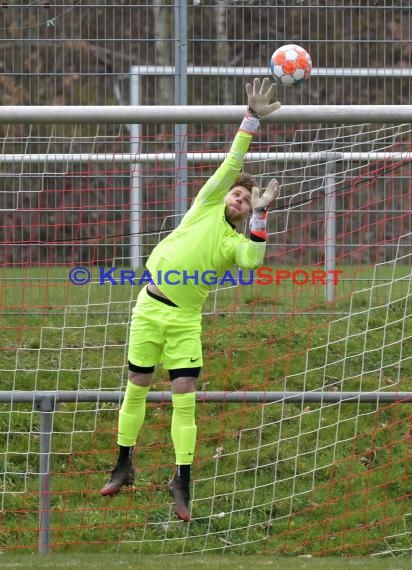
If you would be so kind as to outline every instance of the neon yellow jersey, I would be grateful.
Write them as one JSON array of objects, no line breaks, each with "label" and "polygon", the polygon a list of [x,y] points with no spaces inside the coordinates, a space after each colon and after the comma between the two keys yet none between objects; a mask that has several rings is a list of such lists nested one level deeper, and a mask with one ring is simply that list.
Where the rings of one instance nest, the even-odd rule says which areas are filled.
[{"label": "neon yellow jersey", "polygon": [[[185,215],[177,228],[154,248],[146,264],[154,282],[163,294],[178,306],[189,311],[199,312],[207,297],[211,287],[200,278],[208,272],[215,272],[218,277],[237,265],[244,269],[257,269],[262,263],[267,243],[252,241],[236,231],[226,219],[224,198],[240,172],[244,157],[249,147],[252,135],[241,128],[238,131],[227,156],[222,164],[200,190],[192,206]],[[169,278],[165,281],[164,277],[169,270]],[[188,276],[198,276],[192,279]]]}]

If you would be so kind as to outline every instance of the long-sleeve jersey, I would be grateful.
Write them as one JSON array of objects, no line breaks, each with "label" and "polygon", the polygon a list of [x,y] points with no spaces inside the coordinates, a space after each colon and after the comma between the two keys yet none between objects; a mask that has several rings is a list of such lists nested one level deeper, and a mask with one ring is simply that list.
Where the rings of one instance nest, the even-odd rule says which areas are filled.
[{"label": "long-sleeve jersey", "polygon": [[[215,273],[218,278],[236,265],[244,269],[253,270],[262,264],[266,247],[266,241],[253,241],[241,234],[226,220],[224,198],[239,174],[253,135],[243,129],[244,121],[237,133],[226,158],[216,171],[200,190],[192,206],[185,215],[178,227],[174,230],[154,248],[146,264],[154,282],[162,293],[180,308],[195,312],[200,311],[211,287],[202,281],[201,276],[210,271]],[[168,271],[175,271],[168,280],[158,278],[160,274],[163,278]],[[197,278],[182,280],[183,274]]]}]

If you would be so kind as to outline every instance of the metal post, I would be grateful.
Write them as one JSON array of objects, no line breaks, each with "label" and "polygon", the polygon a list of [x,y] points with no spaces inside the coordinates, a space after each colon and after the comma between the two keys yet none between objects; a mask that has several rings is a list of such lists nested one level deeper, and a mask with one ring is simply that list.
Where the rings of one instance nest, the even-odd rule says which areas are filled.
[{"label": "metal post", "polygon": [[[130,165],[130,201],[131,205],[130,210],[130,266],[135,269],[139,268],[142,264],[141,237],[141,206],[142,202],[141,189],[141,167],[139,161],[134,162],[132,161]],[[139,66],[132,66],[130,76],[130,105],[137,106],[140,104],[140,83]],[[139,149],[141,129],[140,124],[132,123],[129,127],[131,140],[130,149],[132,156],[137,156]]]},{"label": "metal post", "polygon": [[[174,105],[142,105],[138,106],[124,105],[55,106],[51,105],[31,106],[5,106],[0,106],[0,124],[16,123],[21,124],[33,123],[38,124],[107,124],[116,123],[129,125],[131,121],[148,124],[174,124],[178,123],[191,124],[210,122],[217,124],[238,124],[241,120],[245,109],[243,105],[182,105],[178,107]],[[371,123],[412,123],[412,105],[302,105],[286,105],[264,118],[264,123],[291,124],[340,123],[344,124]]]},{"label": "metal post", "polygon": [[52,424],[53,420],[54,404],[54,399],[49,397],[39,399],[36,403],[36,408],[40,413],[40,447],[39,470],[39,528],[38,547],[40,555],[49,553],[51,540],[50,532],[51,526],[51,488],[50,465]]},{"label": "metal post", "polygon": [[329,302],[335,298],[336,288],[334,280],[334,274],[329,272],[336,270],[336,193],[335,182],[336,162],[337,158],[336,154],[328,155],[326,164],[325,179],[325,270],[327,274],[326,281],[326,300]]},{"label": "metal post", "polygon": [[[175,50],[174,101],[175,105],[187,105],[187,77],[188,73],[187,60],[187,0],[178,0],[175,5],[174,10],[174,24]],[[176,224],[177,226],[187,209],[187,124],[175,124],[174,128],[175,148],[175,202]]]},{"label": "metal post", "polygon": [[[383,392],[375,391],[340,391],[336,392],[314,391],[248,391],[196,391],[196,400],[201,402],[250,403],[272,403],[276,402],[295,403],[357,403],[405,403],[412,404],[412,391]],[[41,391],[37,392],[27,391],[0,391],[0,402],[27,403],[32,403],[35,397],[39,401],[50,401],[50,411],[54,410],[54,403],[71,402],[108,402],[120,404],[125,396],[123,391],[66,390],[57,390],[55,391]],[[147,401],[152,403],[167,402],[172,402],[172,393],[168,391],[158,392],[148,392]]]}]

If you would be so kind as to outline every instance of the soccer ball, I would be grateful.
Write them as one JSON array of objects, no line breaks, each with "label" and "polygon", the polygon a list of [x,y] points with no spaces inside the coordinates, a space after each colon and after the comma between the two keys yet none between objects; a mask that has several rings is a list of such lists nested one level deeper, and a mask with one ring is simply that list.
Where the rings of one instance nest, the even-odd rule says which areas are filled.
[{"label": "soccer ball", "polygon": [[283,86],[291,86],[299,84],[306,80],[310,75],[312,68],[312,64],[311,57],[304,48],[294,44],[288,44],[277,49],[272,55],[269,64],[272,74],[276,82]]}]

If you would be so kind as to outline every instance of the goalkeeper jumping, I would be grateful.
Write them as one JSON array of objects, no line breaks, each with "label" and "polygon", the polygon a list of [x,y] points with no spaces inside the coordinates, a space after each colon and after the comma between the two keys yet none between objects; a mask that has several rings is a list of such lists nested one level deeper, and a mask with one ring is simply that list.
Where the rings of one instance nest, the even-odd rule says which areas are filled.
[{"label": "goalkeeper jumping", "polygon": [[[273,179],[265,191],[261,192],[250,175],[240,172],[253,135],[259,128],[259,118],[276,111],[281,105],[277,102],[271,102],[276,86],[266,77],[262,82],[256,77],[251,84],[246,85],[248,108],[226,159],[201,189],[179,226],[155,247],[146,263],[155,285],[150,284],[141,290],[132,313],[128,353],[129,377],[119,416],[118,431],[119,457],[110,479],[100,491],[103,496],[118,494],[122,486],[134,484],[135,471],[132,456],[138,434],[144,422],[147,395],[149,391],[155,366],[162,361],[171,381],[172,403],[171,437],[174,445],[176,470],[168,486],[175,503],[175,513],[183,521],[190,521],[190,472],[194,457],[196,439],[195,406],[196,381],[202,368],[201,325],[201,309],[210,288],[200,280],[187,279],[185,283],[173,284],[156,280],[157,276],[173,270],[179,275],[203,275],[207,270],[221,276],[235,265],[251,270],[259,267],[263,261],[266,245],[266,224],[268,209],[279,193],[277,181]],[[250,234],[248,238],[238,231],[239,226],[250,215]]]}]

